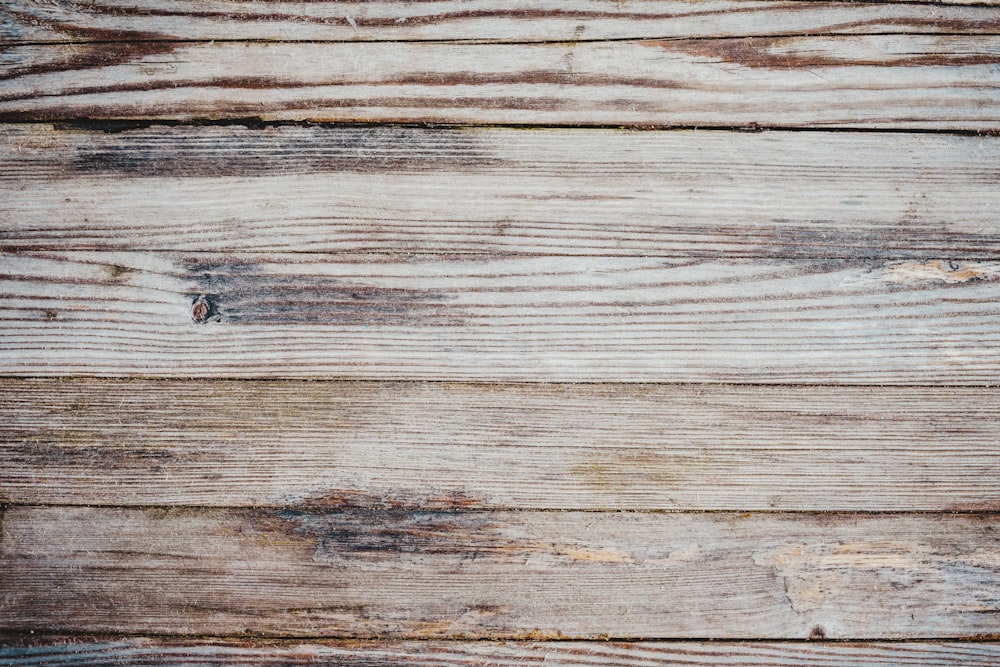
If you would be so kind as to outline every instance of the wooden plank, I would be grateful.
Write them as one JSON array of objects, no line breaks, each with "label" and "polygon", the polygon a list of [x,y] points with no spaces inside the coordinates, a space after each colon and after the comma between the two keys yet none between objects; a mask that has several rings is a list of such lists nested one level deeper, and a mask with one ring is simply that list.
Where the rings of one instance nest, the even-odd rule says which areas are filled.
[{"label": "wooden plank", "polygon": [[0,244],[9,249],[206,250],[540,254],[731,257],[894,258],[996,258],[1000,253],[998,173],[1000,138],[934,134],[794,132],[737,133],[712,131],[633,132],[597,129],[424,128],[408,126],[148,127],[110,132],[55,128],[48,125],[0,125]]},{"label": "wooden plank", "polygon": [[320,254],[207,254],[54,252],[6,254],[0,258],[1,373],[12,376],[75,375],[186,377],[244,377],[406,380],[801,383],[816,384],[996,384],[1000,379],[1000,263],[973,261],[672,260],[641,258],[534,257],[329,256]]},{"label": "wooden plank", "polygon": [[8,46],[0,63],[0,120],[56,120],[68,118],[182,119],[252,117],[295,120],[518,124],[833,127],[1000,130],[1000,35],[865,35],[549,43],[545,44],[161,42]]},{"label": "wooden plank", "polygon": [[980,388],[846,387],[671,385],[477,385],[441,383],[47,380],[0,380],[0,501],[19,504],[252,506],[329,505],[374,508],[470,508],[921,511],[1000,509],[1000,452],[996,440],[1000,411],[1000,391]]},{"label": "wooden plank", "polygon": [[13,631],[176,633],[187,634],[433,638],[803,638],[811,637],[874,639],[926,637],[953,638],[995,631],[1000,605],[1000,520],[996,515],[676,514],[565,512],[461,512],[240,510],[10,507],[4,513],[0,549],[0,628]]},{"label": "wooden plank", "polygon": [[0,4],[0,40],[9,43],[23,42],[137,40],[318,40],[353,41],[469,40],[564,41],[665,37],[716,37],[840,33],[997,33],[998,9],[994,6],[948,6],[962,3],[857,3],[703,0],[695,4],[671,0],[613,3],[591,0],[532,1],[526,0],[456,0],[353,2],[321,0],[309,2],[256,3],[222,0],[93,0],[84,5],[33,0],[6,0]]},{"label": "wooden plank", "polygon": [[8,636],[0,636],[0,664],[24,667],[61,667],[69,663],[81,667],[96,665],[146,666],[187,664],[236,665],[379,665],[383,667],[513,667],[537,663],[569,667],[588,667],[595,664],[643,667],[685,667],[693,665],[739,664],[748,667],[860,667],[885,664],[903,667],[994,667],[1000,660],[1000,645],[982,642],[803,643],[783,642],[560,642],[416,641],[283,642],[252,640],[222,640]]}]

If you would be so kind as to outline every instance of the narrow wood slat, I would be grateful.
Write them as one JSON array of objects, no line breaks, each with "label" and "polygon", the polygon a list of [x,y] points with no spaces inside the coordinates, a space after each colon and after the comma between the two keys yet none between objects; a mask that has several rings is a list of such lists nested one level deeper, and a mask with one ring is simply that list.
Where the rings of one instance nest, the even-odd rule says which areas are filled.
[{"label": "narrow wood slat", "polygon": [[724,642],[540,642],[385,641],[315,642],[303,643],[244,640],[218,640],[12,636],[0,636],[0,664],[11,667],[53,667],[71,664],[81,667],[112,664],[124,666],[191,665],[320,665],[402,667],[519,667],[527,663],[571,667],[613,666],[658,667],[685,667],[693,665],[741,665],[747,667],[865,667],[884,664],[900,667],[994,667],[1000,660],[1000,644],[979,642],[808,643]]},{"label": "narrow wood slat", "polygon": [[0,257],[0,374],[21,376],[76,375],[190,377],[306,377],[370,379],[509,381],[614,381],[854,384],[996,384],[1000,378],[1000,263],[975,261],[874,261],[738,260],[720,261],[571,257],[498,258],[472,257],[329,256],[317,254],[242,255],[79,252],[6,254]]},{"label": "narrow wood slat", "polygon": [[812,637],[875,639],[926,637],[953,638],[995,631],[1000,605],[1000,522],[996,515],[778,515],[539,512],[459,512],[235,510],[11,507],[4,512],[0,548],[0,629],[12,630],[302,636],[521,638],[802,638]]},{"label": "narrow wood slat", "polygon": [[329,1],[259,3],[219,0],[208,2],[192,0],[96,0],[86,4],[45,2],[41,0],[8,0],[0,4],[0,39],[7,42],[140,40],[159,39],[202,40],[334,40],[338,41],[477,40],[557,41],[634,38],[756,36],[785,34],[860,33],[997,32],[998,8],[987,6],[944,6],[940,3],[853,3],[715,0],[692,3],[667,0],[621,3],[586,0],[535,1],[523,0],[464,0],[351,2]]},{"label": "narrow wood slat", "polygon": [[47,120],[83,117],[176,119],[252,117],[298,120],[631,125],[841,127],[1000,130],[1000,36],[952,35],[872,35],[764,38],[626,41],[542,44],[145,42],[98,44],[9,46],[0,64],[0,120]]},{"label": "narrow wood slat", "polygon": [[436,383],[48,380],[0,380],[0,501],[25,504],[206,505],[329,505],[377,508],[719,509],[842,510],[868,511],[1000,509],[1000,449],[995,442],[1000,415],[1000,391],[975,388],[740,387],[703,385],[475,385]]},{"label": "narrow wood slat", "polygon": [[110,132],[11,125],[0,126],[0,244],[9,249],[217,250],[628,255],[854,258],[997,258],[1000,248],[995,212],[1000,209],[1000,138],[929,134],[793,132],[740,133],[701,131],[641,132],[582,129],[534,130],[392,126],[282,127],[152,127]]}]

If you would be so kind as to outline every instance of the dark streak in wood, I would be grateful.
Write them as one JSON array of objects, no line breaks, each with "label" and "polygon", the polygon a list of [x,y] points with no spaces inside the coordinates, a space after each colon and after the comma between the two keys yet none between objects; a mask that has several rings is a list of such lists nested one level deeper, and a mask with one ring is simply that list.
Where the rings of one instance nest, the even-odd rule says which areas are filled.
[{"label": "dark streak in wood", "polygon": [[118,141],[99,147],[83,144],[78,147],[75,156],[62,172],[64,178],[79,174],[107,174],[116,177],[173,177],[177,178],[278,176],[287,174],[352,172],[365,173],[418,173],[436,170],[499,169],[505,166],[473,132],[452,128],[424,128],[408,126],[331,126],[300,132],[265,131],[244,134],[236,147],[224,137],[202,138],[195,132],[166,143],[154,134],[135,133],[126,141]]},{"label": "dark streak in wood", "polygon": [[[161,41],[127,41],[107,43],[103,42],[51,47],[49,58],[27,65],[0,68],[0,81],[11,81],[23,77],[56,71],[85,70],[107,68],[141,60],[145,57],[163,55],[173,52],[181,44]],[[0,101],[18,98],[0,93]]]},{"label": "dark streak in wood", "polygon": [[183,263],[191,281],[198,283],[198,292],[189,296],[193,299],[193,318],[199,322],[216,319],[227,324],[272,324],[293,325],[311,324],[377,326],[429,326],[442,323],[442,319],[452,326],[461,326],[464,315],[452,308],[441,309],[456,296],[441,291],[395,287],[382,288],[351,281],[299,273],[282,275],[260,271],[253,260],[234,256],[227,260],[213,260],[192,256]]},{"label": "dark streak in wood", "polygon": [[783,47],[793,47],[798,38],[776,37],[747,37],[734,39],[677,40],[649,41],[643,43],[669,52],[695,55],[725,63],[741,64],[751,68],[758,68],[782,70],[807,70],[818,68],[843,66],[858,67],[870,66],[875,67],[912,67],[923,66],[960,67],[974,65],[990,65],[1000,63],[1000,54],[992,53],[960,54],[956,53],[886,54],[878,60],[861,58],[846,54],[840,57],[792,52],[788,54],[780,53]]}]

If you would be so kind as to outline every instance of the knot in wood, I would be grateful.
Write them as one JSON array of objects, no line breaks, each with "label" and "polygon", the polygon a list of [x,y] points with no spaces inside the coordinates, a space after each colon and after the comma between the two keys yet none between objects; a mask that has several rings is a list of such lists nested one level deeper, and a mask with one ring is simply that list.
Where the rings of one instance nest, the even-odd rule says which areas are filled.
[{"label": "knot in wood", "polygon": [[214,307],[206,295],[200,295],[193,301],[191,309],[191,316],[193,321],[197,323],[206,323],[213,313]]}]

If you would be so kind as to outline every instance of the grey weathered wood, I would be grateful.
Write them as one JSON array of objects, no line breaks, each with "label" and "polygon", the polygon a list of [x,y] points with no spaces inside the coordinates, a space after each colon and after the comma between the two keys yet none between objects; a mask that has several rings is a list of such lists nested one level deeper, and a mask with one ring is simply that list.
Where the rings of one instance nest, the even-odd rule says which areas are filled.
[{"label": "grey weathered wood", "polygon": [[1000,660],[1000,644],[980,642],[806,643],[727,642],[507,642],[417,641],[283,642],[252,640],[209,640],[146,638],[104,638],[0,635],[0,665],[24,667],[114,665],[130,666],[191,665],[377,665],[384,667],[514,667],[537,663],[569,667],[590,667],[596,664],[644,667],[686,667],[692,665],[743,665],[747,667],[864,667],[887,664],[897,667],[994,667]]},{"label": "grey weathered wood", "polygon": [[113,44],[17,45],[6,47],[0,67],[0,120],[47,120],[82,117],[175,119],[252,117],[299,120],[628,125],[841,127],[1000,130],[1000,35],[845,35],[533,44],[363,43],[130,42]]},{"label": "grey weathered wood", "polygon": [[20,376],[63,375],[474,380],[479,381],[617,381],[848,384],[996,384],[1000,379],[1000,263],[975,261],[670,260],[651,258],[534,257],[530,258],[292,254],[103,253],[80,252],[7,254],[0,257],[1,374]]},{"label": "grey weathered wood", "polygon": [[124,509],[10,507],[4,512],[0,548],[0,629],[12,630],[303,636],[521,638],[677,637],[682,638],[950,638],[995,632],[1000,603],[1000,519],[997,515],[673,514],[565,512],[419,512],[395,511],[299,512],[284,510]]},{"label": "grey weathered wood", "polygon": [[0,380],[0,500],[11,503],[154,505],[328,505],[384,508],[717,509],[845,510],[866,511],[1000,509],[1000,447],[997,443],[1000,391],[980,388],[842,387],[742,387],[707,385],[478,385],[434,383],[71,380]]},{"label": "grey weathered wood", "polygon": [[708,37],[838,33],[997,33],[998,9],[990,6],[945,6],[941,3],[850,3],[717,0],[692,3],[667,0],[613,3],[590,0],[562,0],[555,2],[516,0],[349,2],[330,1],[251,3],[222,0],[209,3],[192,0],[97,0],[86,4],[45,2],[41,0],[5,0],[0,3],[0,39],[9,43],[51,41],[73,42],[164,39],[187,40],[328,40],[343,41],[472,40],[563,41],[663,37]]},{"label": "grey weathered wood", "polygon": [[887,258],[996,258],[1000,253],[998,170],[1000,137],[881,133],[742,133],[707,131],[635,132],[596,129],[536,130],[386,126],[288,127],[154,127],[109,133],[38,125],[0,125],[0,244],[7,248],[231,250],[462,253]]}]

